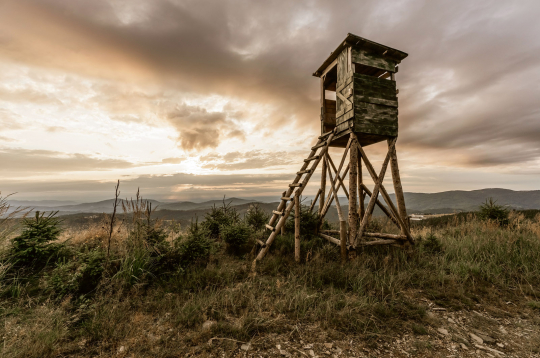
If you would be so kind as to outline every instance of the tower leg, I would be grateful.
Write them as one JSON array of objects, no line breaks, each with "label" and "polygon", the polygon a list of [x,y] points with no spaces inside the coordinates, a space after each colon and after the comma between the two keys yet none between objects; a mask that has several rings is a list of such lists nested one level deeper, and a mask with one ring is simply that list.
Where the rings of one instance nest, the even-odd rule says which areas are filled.
[{"label": "tower leg", "polygon": [[349,179],[349,212],[348,217],[349,225],[349,244],[356,247],[356,241],[355,243],[358,221],[357,191],[358,177],[358,156],[357,143],[354,139],[351,144],[350,153],[350,157],[349,164],[350,162]]},{"label": "tower leg", "polygon": [[362,157],[359,152],[357,156],[358,180],[358,185],[359,207],[359,212],[360,218],[363,218],[365,213],[365,194],[362,186],[363,182],[362,169]]},{"label": "tower leg", "polygon": [[[399,170],[398,165],[397,154],[396,150],[395,145],[391,153],[391,160],[390,162],[393,182],[397,205],[398,213],[406,227],[409,231],[407,216],[407,213],[405,204],[404,195],[400,178]],[[390,139],[388,142],[390,146]]]},{"label": "tower leg", "polygon": [[300,200],[299,191],[296,191],[294,199],[295,201],[295,261],[299,263],[300,261],[300,219],[301,215]]},{"label": "tower leg", "polygon": [[319,204],[319,209],[318,214],[319,212],[319,217],[320,219],[323,214],[323,212],[325,204],[325,198],[326,200],[325,193],[326,181],[327,171],[327,167],[326,162],[324,159],[322,162],[321,183],[320,191]]}]

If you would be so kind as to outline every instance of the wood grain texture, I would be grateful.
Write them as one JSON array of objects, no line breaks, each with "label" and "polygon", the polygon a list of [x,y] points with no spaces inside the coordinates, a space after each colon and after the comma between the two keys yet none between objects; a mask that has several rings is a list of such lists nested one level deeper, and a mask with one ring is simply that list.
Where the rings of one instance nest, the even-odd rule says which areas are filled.
[{"label": "wood grain texture", "polygon": [[396,61],[390,58],[387,58],[378,53],[377,53],[356,47],[352,47],[352,51],[351,55],[353,63],[357,63],[391,72],[395,72]]},{"label": "wood grain texture", "polygon": [[301,216],[300,207],[300,198],[299,193],[297,190],[295,197],[295,260],[298,264],[300,261],[300,220]]}]

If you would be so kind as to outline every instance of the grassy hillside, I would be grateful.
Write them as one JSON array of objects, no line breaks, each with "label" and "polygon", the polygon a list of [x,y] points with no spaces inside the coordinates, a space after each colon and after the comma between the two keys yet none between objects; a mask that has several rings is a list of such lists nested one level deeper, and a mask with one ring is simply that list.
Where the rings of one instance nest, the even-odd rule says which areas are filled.
[{"label": "grassy hillside", "polygon": [[[25,256],[15,249],[13,238],[5,236],[1,254],[0,315],[4,323],[0,328],[3,339],[0,351],[4,357],[112,356],[119,357],[233,356],[239,354],[253,356],[310,356],[310,349],[325,354],[360,356],[370,352],[379,357],[397,341],[409,342],[406,349],[415,356],[448,356],[448,350],[429,336],[441,341],[449,331],[440,328],[449,317],[470,317],[473,311],[482,316],[458,321],[495,338],[492,343],[483,342],[483,352],[493,349],[517,356],[527,356],[540,352],[534,320],[530,321],[540,304],[540,217],[528,218],[518,213],[512,214],[508,226],[500,226],[488,221],[480,221],[473,215],[454,216],[445,223],[414,225],[412,232],[418,243],[410,253],[391,247],[362,249],[356,259],[345,264],[340,263],[338,247],[303,232],[301,264],[293,262],[293,235],[279,236],[267,257],[254,268],[252,264],[256,248],[254,238],[262,235],[253,210],[244,222],[235,210],[213,211],[207,220],[181,234],[173,227],[164,230],[152,216],[148,217],[143,204],[131,217],[121,218],[114,224],[109,254],[107,216],[83,228],[64,231],[46,256]],[[507,329],[525,327],[534,333],[505,340],[502,348],[494,344],[505,338],[490,328],[495,323]],[[466,333],[448,337],[448,349],[461,343],[460,352],[474,352],[479,344]],[[384,232],[395,232],[394,228],[380,222],[373,224]],[[509,322],[519,313],[520,326],[512,327]]]}]

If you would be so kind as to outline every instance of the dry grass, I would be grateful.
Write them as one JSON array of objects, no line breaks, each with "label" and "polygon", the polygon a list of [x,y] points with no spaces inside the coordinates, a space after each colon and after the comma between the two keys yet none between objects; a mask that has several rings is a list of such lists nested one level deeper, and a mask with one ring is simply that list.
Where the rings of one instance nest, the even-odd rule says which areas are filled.
[{"label": "dry grass", "polygon": [[[536,310],[540,292],[540,217],[529,221],[514,213],[509,228],[502,228],[492,223],[478,221],[472,216],[440,228],[416,228],[413,234],[420,242],[411,256],[395,248],[370,248],[360,252],[357,259],[344,265],[339,263],[339,249],[316,239],[303,242],[301,265],[294,262],[291,236],[278,237],[268,257],[258,265],[256,276],[250,274],[252,256],[239,257],[227,255],[225,249],[217,247],[208,264],[201,266],[187,266],[175,261],[174,244],[167,250],[165,265],[144,266],[152,256],[142,255],[140,263],[146,272],[128,285],[122,276],[105,271],[101,284],[85,296],[56,296],[49,288],[52,267],[19,284],[17,296],[3,286],[0,307],[4,325],[0,329],[0,335],[4,337],[3,356],[17,357],[97,356],[168,357],[191,351],[198,355],[211,356],[217,342],[210,346],[209,339],[215,337],[231,339],[218,341],[221,347],[236,346],[235,341],[257,340],[269,334],[286,333],[293,339],[300,339],[298,327],[314,326],[336,337],[352,334],[368,339],[383,339],[394,331],[422,335],[431,323],[425,316],[426,306],[421,299],[426,298],[447,309],[475,309],[479,302],[502,308],[510,299],[521,309]],[[139,237],[134,237],[133,230],[149,219],[144,214],[116,227],[112,242],[113,257],[119,262],[116,272],[122,272],[129,258],[138,253],[135,243],[148,244]],[[75,253],[91,246],[102,250],[107,231],[104,224],[63,233],[69,252]],[[215,325],[206,331],[201,328],[204,321],[215,321]],[[381,231],[392,232],[382,223]]]}]

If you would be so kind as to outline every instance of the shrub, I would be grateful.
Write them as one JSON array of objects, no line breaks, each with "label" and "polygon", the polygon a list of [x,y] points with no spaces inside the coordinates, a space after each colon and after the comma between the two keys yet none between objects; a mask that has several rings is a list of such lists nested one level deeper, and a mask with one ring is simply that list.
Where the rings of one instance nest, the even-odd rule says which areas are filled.
[{"label": "shrub", "polygon": [[478,215],[480,219],[485,221],[489,220],[494,222],[502,226],[507,226],[509,223],[509,209],[504,207],[500,205],[497,205],[493,198],[488,198],[481,206],[480,204],[480,209]]},{"label": "shrub", "polygon": [[253,232],[252,228],[246,223],[242,222],[238,222],[231,225],[221,227],[221,234],[223,239],[227,245],[230,252],[237,254],[239,254],[243,252]]},{"label": "shrub", "polygon": [[72,294],[77,296],[87,294],[94,290],[98,285],[101,280],[104,269],[105,255],[102,250],[92,250],[88,252],[80,252],[74,260],[58,262],[56,267],[52,272],[50,276],[50,286],[55,295],[61,298],[67,295]]},{"label": "shrub", "polygon": [[255,231],[257,231],[265,228],[265,224],[269,222],[270,215],[260,208],[259,203],[254,203],[256,204],[251,205],[248,210],[245,216],[245,220],[247,224]]},{"label": "shrub", "polygon": [[[311,212],[307,206],[301,205],[300,215],[300,232],[303,239],[311,240],[312,238],[316,236],[319,224],[319,217],[318,212]],[[295,214],[293,209],[285,225],[286,232],[294,232],[295,226]],[[329,229],[330,227],[325,219],[323,222],[322,229]]]},{"label": "shrub", "polygon": [[239,216],[235,208],[230,207],[230,203],[226,204],[223,200],[223,205],[220,207],[213,206],[210,211],[205,216],[204,220],[201,225],[204,229],[208,231],[209,235],[213,238],[221,238],[221,228],[228,226],[234,223],[239,221]]},{"label": "shrub", "polygon": [[192,222],[185,236],[179,236],[175,241],[175,245],[177,249],[181,266],[186,267],[191,265],[202,266],[206,266],[209,261],[213,246],[209,236],[208,230],[197,223]]},{"label": "shrub", "polygon": [[61,221],[54,216],[58,213],[54,212],[47,215],[43,212],[36,211],[34,219],[28,218],[23,219],[23,230],[21,234],[13,239],[12,244],[11,255],[16,265],[21,265],[25,266],[34,265],[42,265],[47,263],[51,258],[57,254],[62,245],[54,242],[58,239],[62,230],[60,226]]},{"label": "shrub", "polygon": [[431,233],[426,236],[426,238],[422,241],[422,245],[425,251],[432,254],[437,254],[443,252],[443,246],[440,240],[432,233]]}]

